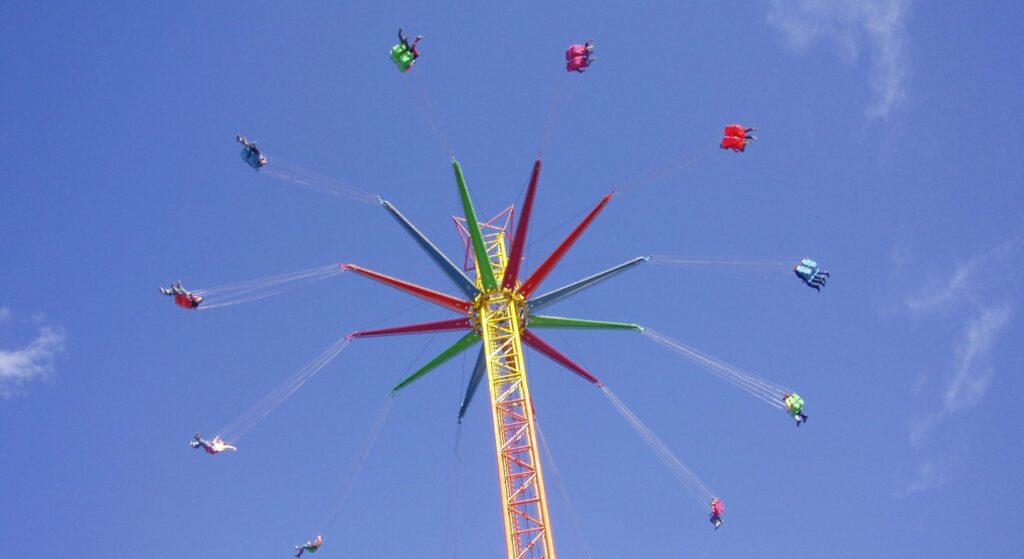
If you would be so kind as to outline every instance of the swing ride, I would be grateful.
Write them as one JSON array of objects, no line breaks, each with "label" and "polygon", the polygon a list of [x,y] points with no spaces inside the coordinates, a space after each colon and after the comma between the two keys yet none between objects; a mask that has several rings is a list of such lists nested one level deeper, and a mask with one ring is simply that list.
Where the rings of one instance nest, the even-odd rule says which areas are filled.
[{"label": "swing ride", "polygon": [[[446,276],[460,296],[418,285],[353,263],[333,264],[294,273],[188,292],[178,283],[160,292],[177,297],[193,297],[206,304],[191,309],[206,310],[256,300],[349,271],[456,313],[456,318],[355,331],[338,341],[272,392],[217,433],[212,443],[196,435],[192,445],[214,455],[232,446],[356,339],[424,333],[462,332],[457,341],[407,376],[391,389],[390,397],[455,357],[479,345],[476,361],[457,414],[460,424],[481,383],[486,383],[490,404],[507,559],[555,559],[556,553],[541,460],[542,437],[537,427],[524,356],[524,346],[533,349],[598,388],[705,511],[716,530],[723,524],[724,502],[624,405],[597,377],[543,339],[537,332],[550,329],[600,329],[638,332],[760,400],[795,417],[797,425],[806,420],[803,400],[794,391],[720,360],[658,332],[637,324],[541,314],[546,308],[653,258],[640,256],[539,295],[543,283],[613,198],[614,190],[600,199],[541,263],[529,275],[523,273],[524,256],[543,164],[540,155],[534,162],[517,222],[515,207],[509,207],[489,221],[480,222],[461,164],[453,155],[451,163],[462,214],[455,219],[467,250],[467,265],[459,267],[391,202],[378,197],[378,202]],[[701,266],[714,265],[739,266],[755,270],[787,268],[785,262],[693,259],[657,256],[652,260],[663,264]],[[266,174],[367,202],[370,195],[343,183],[297,177],[300,173],[276,174],[272,164]],[[350,487],[382,426],[391,403],[389,397],[344,484]],[[391,49],[391,60],[404,75],[420,54],[399,32],[402,42]],[[593,43],[571,46],[566,54],[569,73],[589,66]],[[805,258],[794,270],[807,285],[825,281],[817,263]],[[244,161],[259,172],[268,159],[240,134]],[[678,159],[630,186],[630,190],[694,162],[694,157]],[[748,128],[733,124],[725,128],[740,152],[751,139]],[[298,554],[317,551],[323,542],[321,532],[323,525],[306,544],[294,546]],[[341,502],[332,510],[336,517]]]}]

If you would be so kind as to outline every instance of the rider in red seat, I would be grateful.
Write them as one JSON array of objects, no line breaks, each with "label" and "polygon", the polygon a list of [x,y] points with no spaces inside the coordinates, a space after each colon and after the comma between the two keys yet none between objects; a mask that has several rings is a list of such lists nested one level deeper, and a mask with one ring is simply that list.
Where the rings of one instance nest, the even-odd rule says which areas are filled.
[{"label": "rider in red seat", "polygon": [[757,138],[750,134],[757,128],[747,128],[738,124],[731,124],[724,127],[723,135],[723,139],[720,145],[721,149],[730,149],[736,152],[741,152],[745,151],[745,147]]},{"label": "rider in red seat", "polygon": [[203,301],[203,297],[197,294],[191,293],[183,288],[181,280],[172,284],[170,288],[166,288],[160,287],[160,292],[165,295],[174,297],[174,301],[177,305],[187,309],[196,309]]}]

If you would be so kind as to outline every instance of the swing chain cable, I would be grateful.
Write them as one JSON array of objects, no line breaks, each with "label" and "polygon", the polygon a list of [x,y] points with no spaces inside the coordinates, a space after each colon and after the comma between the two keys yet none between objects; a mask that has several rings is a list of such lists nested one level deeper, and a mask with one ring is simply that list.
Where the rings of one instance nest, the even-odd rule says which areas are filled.
[{"label": "swing chain cable", "polygon": [[786,261],[780,259],[762,260],[756,260],[708,258],[687,257],[655,254],[651,256],[651,263],[663,265],[698,267],[733,269],[771,270],[778,269],[788,269],[791,265]]},{"label": "swing chain cable", "polygon": [[688,167],[704,159],[712,153],[716,146],[710,146],[693,151],[689,151],[675,157],[655,167],[651,170],[618,186],[614,189],[621,194],[629,194],[647,185]]},{"label": "swing chain cable", "polygon": [[346,337],[342,337],[283,383],[219,431],[217,436],[237,442],[328,364],[350,344],[350,340]]},{"label": "swing chain cable", "polygon": [[406,87],[406,91],[413,99],[421,115],[430,129],[434,137],[438,144],[450,157],[454,158],[454,152],[449,145],[436,122],[436,115],[429,97],[424,89],[415,80],[408,77],[404,72],[401,77]]},{"label": "swing chain cable", "polygon": [[[615,408],[653,451],[700,507],[704,507],[714,495],[702,480],[658,437],[605,385],[598,386]],[[576,360],[576,352],[573,346],[560,331],[558,335],[568,348],[570,357]]]},{"label": "swing chain cable", "polygon": [[[368,456],[394,401],[394,394],[390,391],[368,437],[347,470],[342,483],[333,501],[333,505],[324,515],[318,524],[320,533],[331,527],[339,514],[345,502],[364,463]],[[406,369],[406,373],[410,370],[420,357],[433,341],[436,336],[436,332],[427,341]],[[331,520],[325,521],[329,514]]]},{"label": "swing chain cable", "polygon": [[450,481],[449,494],[449,504],[447,512],[448,517],[444,548],[442,556],[446,557],[450,556],[457,559],[458,555],[460,502],[462,474],[462,449],[463,445],[462,430],[462,422],[457,422],[455,440],[453,447],[453,467]]},{"label": "swing chain cable", "polygon": [[706,370],[730,382],[762,400],[776,407],[781,407],[779,401],[786,390],[775,387],[766,381],[722,362],[674,340],[669,339],[660,333],[653,331],[647,336],[680,353]]},{"label": "swing chain cable", "polygon": [[762,391],[764,395],[769,396],[769,402],[777,407],[783,407],[779,402],[784,395],[793,391],[708,355],[656,331],[649,330],[644,332],[654,340],[681,353],[716,373],[722,372],[739,381]]},{"label": "swing chain cable", "polygon": [[538,158],[543,154],[556,128],[559,119],[562,112],[570,103],[575,94],[575,83],[569,83],[566,87],[568,73],[562,73],[561,77],[556,85],[555,92],[549,104],[547,112],[547,117],[543,131],[540,145],[538,149]]},{"label": "swing chain cable", "polygon": [[601,389],[609,401],[658,457],[695,501],[699,507],[704,508],[715,495],[706,484],[641,421],[606,385],[601,385]]},{"label": "swing chain cable", "polygon": [[193,291],[193,294],[204,296],[205,303],[196,310],[206,310],[245,303],[266,298],[319,281],[342,274],[346,271],[337,264],[332,264],[297,272],[248,280],[231,284],[225,284]]},{"label": "swing chain cable", "polygon": [[342,481],[329,508],[325,511],[317,525],[319,529],[311,536],[321,535],[332,527],[347,500],[364,465],[367,460],[389,414],[394,400],[393,394],[388,393],[367,436],[343,475]]},{"label": "swing chain cable", "polygon": [[[447,526],[442,557],[450,556],[457,558],[458,554],[460,498],[461,480],[462,440],[462,425],[461,420],[456,423],[455,442],[453,446],[453,463],[452,474],[450,479]],[[464,390],[467,352],[463,352],[462,359],[462,366],[457,395],[461,398]]]},{"label": "swing chain cable", "polygon": [[[352,342],[347,336],[340,339],[280,385],[265,396],[255,404],[235,418],[219,431],[217,436],[230,440],[236,441],[245,435],[323,368]],[[388,316],[367,325],[363,329],[367,329],[422,305],[423,301],[418,301]],[[425,345],[420,354],[426,349]],[[433,340],[432,336],[428,343]]]},{"label": "swing chain cable", "polygon": [[783,401],[785,395],[794,391],[771,382],[761,377],[712,357],[652,329],[648,328],[642,332],[645,336],[662,345],[677,352],[709,372],[716,375],[777,409],[785,408]]},{"label": "swing chain cable", "polygon": [[569,498],[567,489],[563,481],[541,428],[535,417],[535,423],[538,435],[544,452],[555,478],[556,486],[565,505],[569,513],[576,538],[585,556],[589,559],[594,559],[585,541],[575,508]]},{"label": "swing chain cable", "polygon": [[[701,160],[710,153],[710,149],[704,149],[692,154],[681,156],[657,167],[652,171],[614,187],[612,191],[619,195],[631,193],[643,186],[691,165]],[[540,236],[532,239],[527,246],[529,247],[561,229],[591,209],[593,205],[588,205],[572,215]]]},{"label": "swing chain cable", "polygon": [[[318,524],[319,528],[317,532],[321,534],[332,526],[340,513],[369,454],[391,409],[394,399],[394,393],[389,392],[373,426],[364,443],[347,469],[335,497],[332,501],[333,505],[325,512]],[[414,359],[410,363],[406,369],[406,373],[410,370],[436,337],[436,332],[428,339]]]},{"label": "swing chain cable", "polygon": [[273,160],[273,165],[269,165],[260,171],[260,173],[305,187],[320,191],[370,205],[377,205],[377,197],[364,189],[360,188],[341,180],[321,174],[292,162],[275,156]]}]

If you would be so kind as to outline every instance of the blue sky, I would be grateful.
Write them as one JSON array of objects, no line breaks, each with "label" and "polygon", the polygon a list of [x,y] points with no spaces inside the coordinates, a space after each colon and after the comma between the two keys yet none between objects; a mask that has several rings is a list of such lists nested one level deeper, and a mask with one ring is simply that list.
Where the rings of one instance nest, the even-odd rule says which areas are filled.
[{"label": "blue sky", "polygon": [[[260,302],[188,314],[157,294],[156,286],[177,279],[198,288],[349,261],[446,291],[448,282],[382,209],[255,174],[237,157],[236,131],[257,140],[269,156],[387,197],[453,257],[462,249],[450,218],[459,208],[448,157],[419,110],[425,98],[438,131],[461,161],[481,216],[494,215],[515,199],[529,174],[558,84],[572,92],[546,147],[527,268],[536,264],[600,196],[676,156],[701,155],[686,169],[617,197],[543,286],[549,289],[638,255],[785,260],[814,257],[833,273],[821,295],[805,288],[789,273],[745,274],[647,264],[550,309],[552,314],[638,322],[802,393],[812,420],[804,427],[635,333],[551,333],[545,337],[599,376],[727,503],[726,525],[716,533],[678,484],[595,388],[533,353],[527,357],[537,411],[578,523],[548,477],[556,544],[562,557],[599,557],[760,556],[1008,556],[1022,546],[1016,513],[1021,492],[1021,291],[1015,276],[1024,248],[1020,211],[1024,174],[1012,155],[1021,142],[1020,3],[802,2],[520,3],[493,9],[466,2],[346,4],[274,2],[161,4],[97,3],[84,10],[48,2],[0,5],[0,286],[0,540],[4,551],[87,558],[125,552],[154,557],[282,557],[314,530],[389,390],[405,372],[454,341],[455,334],[357,341],[244,438],[237,454],[208,457],[185,446],[192,432],[214,433],[340,337],[362,327],[446,318],[446,313],[350,273]],[[503,554],[490,422],[483,397],[465,419],[459,515],[449,516],[456,411],[473,359],[457,359],[399,394],[368,461],[317,557],[451,557],[444,534],[457,526],[459,557]],[[408,88],[386,57],[398,27],[426,36]],[[741,156],[709,148],[729,121],[758,126],[758,142]],[[599,59],[589,73],[563,77],[563,49],[592,36]]]}]

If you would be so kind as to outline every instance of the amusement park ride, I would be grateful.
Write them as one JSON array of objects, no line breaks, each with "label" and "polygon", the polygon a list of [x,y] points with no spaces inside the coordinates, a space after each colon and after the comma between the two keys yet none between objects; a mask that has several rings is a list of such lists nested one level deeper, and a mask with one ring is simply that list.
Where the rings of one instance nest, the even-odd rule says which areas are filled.
[{"label": "amusement park ride", "polygon": [[[462,331],[463,337],[405,378],[390,391],[392,395],[478,343],[481,347],[459,411],[459,423],[485,377],[490,400],[506,547],[508,559],[556,559],[555,549],[538,443],[539,439],[523,352],[525,344],[598,387],[684,484],[702,507],[710,505],[710,520],[718,529],[724,504],[603,385],[599,379],[545,341],[535,332],[545,329],[610,329],[639,331],[775,408],[787,410],[798,426],[807,420],[802,399],[793,391],[715,359],[670,338],[636,324],[551,316],[540,313],[547,307],[650,259],[640,256],[538,296],[539,287],[611,200],[615,192],[605,195],[529,275],[523,274],[523,263],[542,165],[540,154],[533,166],[517,223],[510,229],[516,213],[510,206],[489,221],[479,222],[460,163],[452,156],[452,164],[463,215],[454,219],[466,246],[466,263],[459,267],[389,201],[377,199],[451,281],[462,296],[454,296],[352,264],[336,265],[234,285],[189,292],[178,282],[160,291],[187,309],[208,309],[269,296],[291,283],[299,284],[348,270],[455,312],[456,318],[353,332],[330,348],[283,385],[224,429],[210,443],[196,434],[192,446],[214,454],[229,447],[220,436],[244,434],[349,344],[353,339],[408,334]],[[240,156],[252,169],[309,186],[308,182],[267,166],[268,160],[254,143],[239,135],[235,139],[244,146]],[[725,127],[721,148],[741,152],[754,139],[752,129],[733,124]],[[582,73],[592,61],[593,41],[571,46],[566,55],[568,73]],[[819,292],[830,274],[806,258],[792,270],[806,284]],[[399,32],[401,43],[392,49],[392,60],[403,74],[412,68],[419,51]],[[342,184],[323,184],[324,189],[371,204],[373,197]],[[296,548],[296,557],[304,551],[315,552],[324,540],[319,536]],[[231,293],[236,299],[205,305],[204,296]],[[668,170],[679,169],[687,160],[676,160]]]},{"label": "amusement park ride", "polygon": [[535,314],[541,309],[648,259],[642,256],[534,298],[539,286],[612,198],[611,192],[603,198],[526,280],[520,281],[520,271],[542,163],[539,158],[534,164],[520,217],[508,246],[509,227],[513,212],[511,206],[489,222],[479,223],[460,164],[453,158],[452,162],[465,220],[457,220],[472,257],[476,280],[471,280],[392,204],[381,199],[381,203],[466,296],[458,298],[348,263],[342,267],[464,315],[453,319],[355,332],[349,338],[448,331],[467,331],[461,339],[396,385],[394,393],[482,340],[482,346],[459,412],[460,421],[485,374],[490,399],[508,559],[552,559],[556,558],[538,445],[538,439],[523,352],[524,343],[597,386],[601,381],[539,337],[533,330],[547,328],[593,328],[643,330],[635,324],[565,318]]}]

